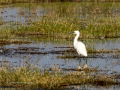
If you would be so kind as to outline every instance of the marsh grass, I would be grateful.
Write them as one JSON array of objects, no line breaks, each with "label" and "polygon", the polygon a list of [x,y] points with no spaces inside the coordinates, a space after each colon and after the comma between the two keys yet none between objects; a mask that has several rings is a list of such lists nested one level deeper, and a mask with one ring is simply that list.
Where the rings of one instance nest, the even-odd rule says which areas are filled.
[{"label": "marsh grass", "polygon": [[104,75],[100,75],[100,74],[97,76],[89,75],[83,71],[85,73],[81,73],[81,71],[75,72],[73,72],[69,71],[69,73],[65,73],[62,71],[58,69],[54,72],[55,71],[50,72],[46,70],[42,70],[42,69],[36,66],[26,66],[16,67],[18,68],[14,67],[5,67],[1,66],[0,69],[0,86],[10,86],[14,87],[34,89],[36,88],[53,89],[57,89],[63,87],[61,86],[76,85],[88,84],[99,85],[106,85],[119,84],[119,82],[117,82],[114,80],[113,79],[114,77],[109,78],[111,77]]},{"label": "marsh grass", "polygon": [[[99,36],[103,36],[106,38],[116,38],[120,37],[120,33],[119,31],[120,27],[120,23],[119,10],[118,9],[119,3],[107,3],[85,2],[77,3],[73,2],[73,3],[68,2],[60,3],[62,2],[57,2],[55,3],[44,3],[37,5],[44,8],[45,10],[49,10],[49,13],[46,15],[42,16],[42,18],[37,20],[38,21],[32,22],[31,21],[30,25],[26,25],[24,24],[18,25],[8,28],[1,28],[0,33],[0,37],[3,38],[7,37],[10,38],[14,38],[19,35],[19,36],[34,35],[39,35],[44,34],[48,37],[51,37],[65,39],[69,39],[74,37],[72,34],[71,36],[67,33],[72,32],[75,30],[79,30],[81,33],[80,38],[98,38]],[[32,4],[30,8],[32,8],[35,6],[33,5]],[[26,7],[26,4],[25,5]]]},{"label": "marsh grass", "polygon": [[[46,7],[43,8],[49,8],[50,10],[49,14],[42,17],[42,19],[34,22],[29,25],[23,25],[25,24],[19,25],[18,24],[16,29],[16,27],[8,28],[9,29],[2,28],[0,32],[1,36],[0,34],[1,39],[3,37],[14,38],[19,35],[19,36],[34,35],[46,35],[47,37],[51,37],[65,39],[69,39],[74,37],[72,34],[71,36],[67,33],[72,32],[75,30],[79,30],[81,33],[80,38],[97,38],[102,35],[103,37],[108,38],[116,38],[120,37],[120,31],[119,33],[120,26],[119,28],[120,22],[120,17],[116,14],[117,12],[117,10],[114,14],[112,11],[110,14],[108,12],[110,7],[108,4],[108,7],[105,7],[104,4],[100,4],[90,3],[71,3],[67,2],[65,3],[52,3],[48,4],[47,3],[48,7],[45,6],[47,4],[42,5]],[[93,4],[93,6],[99,8],[97,9],[92,9],[94,8],[90,6]],[[104,9],[99,5],[103,5],[106,10],[102,10]],[[91,7],[90,10],[87,8]],[[117,15],[116,16],[112,16],[115,14]],[[81,6],[80,8],[79,6],[80,4]],[[85,7],[82,8],[82,5],[83,6]],[[116,7],[114,6],[114,8],[118,8]],[[98,11],[100,12],[102,13],[98,13]],[[87,17],[84,16],[88,15],[87,16]],[[108,15],[110,15],[111,16],[107,16]],[[111,5],[112,7],[112,4]],[[117,4],[116,5],[117,7]]]},{"label": "marsh grass", "polygon": [[77,26],[75,23],[74,25],[74,20],[64,20],[64,22],[58,20],[54,20],[53,22],[52,17],[46,17],[47,21],[45,20],[36,22],[35,24],[31,24],[30,26],[19,26],[16,30],[12,28],[12,29],[10,28],[6,30],[4,29],[0,31],[1,35],[0,37],[2,38],[3,37],[13,38],[17,36],[17,35],[21,36],[30,35],[42,35],[40,34],[47,35],[49,37],[61,38],[62,39],[72,38],[75,36],[71,35],[71,38],[68,33],[71,32],[73,32],[75,30],[79,30],[81,33],[80,38],[97,38],[102,35],[103,37],[108,38],[116,38],[120,37],[120,31],[119,33],[120,26],[119,28],[119,23],[115,24],[107,23],[101,24],[89,22],[85,23],[88,25],[83,29],[82,27],[85,27],[83,26],[81,27],[81,21],[77,21]]}]

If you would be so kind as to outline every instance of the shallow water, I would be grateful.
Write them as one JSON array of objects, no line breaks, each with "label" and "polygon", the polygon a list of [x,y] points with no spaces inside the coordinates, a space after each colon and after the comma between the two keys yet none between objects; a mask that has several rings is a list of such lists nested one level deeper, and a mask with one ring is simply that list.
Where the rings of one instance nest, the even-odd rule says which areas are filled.
[{"label": "shallow water", "polygon": [[[88,57],[86,58],[82,57],[84,56],[73,58],[58,58],[58,56],[62,56],[63,54],[53,53],[55,52],[51,53],[50,51],[58,51],[58,52],[63,50],[70,49],[72,46],[73,48],[73,41],[69,41],[63,40],[61,42],[57,42],[57,40],[54,42],[46,41],[45,43],[44,41],[40,42],[39,41],[34,43],[35,42],[28,44],[23,44],[17,45],[19,44],[14,44],[3,46],[2,47],[11,51],[7,52],[5,52],[2,54],[1,55],[0,61],[5,61],[3,60],[9,61],[10,64],[14,66],[17,66],[26,65],[26,60],[28,60],[28,63],[39,66],[46,69],[51,68],[55,65],[53,64],[57,64],[58,68],[74,68],[78,66],[78,65],[82,65],[86,62],[89,67],[95,67],[99,66],[99,69],[106,70],[110,70],[110,71],[106,73],[111,73],[114,71],[120,72],[119,67],[120,62],[119,61],[119,52],[114,51],[116,49],[120,49],[119,43],[120,45],[120,40],[119,38],[117,39],[106,39],[102,40],[96,39],[98,40],[94,39],[85,40],[83,41],[88,49],[89,47],[93,48],[94,46],[94,49],[99,50],[103,49],[107,50],[111,50],[112,48],[113,52],[106,53],[100,52],[102,53],[88,53]],[[74,56],[72,55],[79,56],[77,53],[74,53],[70,52],[69,55]],[[68,53],[63,53],[65,54],[63,55],[68,55]],[[43,54],[45,53],[43,52],[49,52],[47,53]],[[33,52],[35,53],[32,53]],[[39,52],[41,53],[38,53]],[[2,62],[1,63],[2,65]]]},{"label": "shallow water", "polygon": [[[105,86],[99,86],[85,85],[79,85],[81,86],[77,85],[75,86],[66,86],[68,87],[64,90],[80,90],[78,89],[83,90],[91,90],[92,87],[92,90],[120,90],[120,86],[119,85]],[[10,87],[1,87],[0,86],[1,90],[20,90],[22,89]],[[43,88],[42,90],[44,90]]]},{"label": "shallow water", "polygon": [[78,85],[76,86],[68,86],[68,89],[72,89],[73,90],[73,89],[78,90],[81,88],[81,90],[91,90],[92,87],[92,90],[120,90],[120,89],[119,85],[111,86],[99,86],[85,85],[79,85],[81,86]]},{"label": "shallow water", "polygon": [[26,24],[26,25],[37,20],[43,18],[41,17],[48,13],[48,10],[43,10],[43,8],[39,6],[38,8],[38,6],[34,7],[31,6],[31,4],[18,4],[18,6],[13,4],[11,5],[9,5],[1,6],[0,11],[0,21],[2,22],[1,25],[4,26],[4,25],[6,26],[13,25]]},{"label": "shallow water", "polygon": [[[42,69],[49,69],[53,67],[55,65],[57,65],[58,68],[67,69],[71,69],[76,68],[79,66],[77,65],[82,65],[85,63],[87,63],[88,67],[98,67],[98,70],[106,70],[101,72],[103,74],[112,74],[110,75],[119,74],[120,72],[120,68],[119,64],[120,64],[119,58],[120,54],[119,52],[101,53],[88,53],[88,58],[83,58],[78,57],[74,58],[57,58],[57,56],[61,56],[61,54],[52,53],[44,54],[30,54],[29,52],[44,52],[55,51],[59,51],[71,48],[73,45],[73,41],[68,41],[64,40],[60,41],[55,40],[54,42],[52,41],[43,41],[39,42],[39,41],[28,44],[14,44],[3,46],[0,47],[10,50],[9,52],[1,54],[0,57],[0,63],[2,65],[7,65],[5,64],[12,66],[22,66],[30,64],[34,66],[36,65]],[[111,50],[112,47],[113,51],[115,49],[120,49],[119,43],[120,45],[120,40],[119,38],[117,39],[105,39],[101,40],[97,39],[98,40],[94,39],[83,40],[84,43],[86,44],[87,48],[90,47],[94,47],[94,49],[104,49]],[[92,88],[93,89],[100,89],[100,88],[104,90],[111,90],[114,88],[119,90],[119,86],[114,86],[114,85],[109,87],[95,86],[87,85],[83,87],[79,86],[69,86],[66,88],[76,89],[81,88],[88,89]],[[28,47],[28,53],[14,53],[16,52],[15,49],[19,51],[17,52],[21,52],[26,51],[26,47],[27,49]],[[71,51],[70,55],[76,55],[80,56],[76,53],[72,53]],[[66,55],[68,55],[67,52]],[[1,62],[1,61],[5,61],[3,62]],[[27,64],[26,62],[27,60]]]}]

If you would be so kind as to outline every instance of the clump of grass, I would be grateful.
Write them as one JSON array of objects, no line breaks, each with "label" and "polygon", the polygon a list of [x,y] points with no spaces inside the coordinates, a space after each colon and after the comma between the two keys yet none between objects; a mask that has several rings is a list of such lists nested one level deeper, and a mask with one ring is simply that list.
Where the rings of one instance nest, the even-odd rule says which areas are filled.
[{"label": "clump of grass", "polygon": [[87,25],[85,29],[80,29],[81,25],[81,22],[79,21],[78,20],[77,25],[72,22],[74,21],[70,20],[69,22],[66,20],[64,20],[64,22],[56,20],[52,20],[52,17],[47,17],[49,18],[45,18],[48,20],[39,21],[34,24],[32,24],[29,26],[21,26],[16,30],[12,29],[6,30],[1,30],[0,32],[2,35],[0,37],[3,38],[3,37],[12,38],[12,37],[14,38],[19,35],[19,36],[32,35],[41,35],[41,34],[49,36],[47,37],[63,38],[73,38],[72,34],[71,37],[68,35],[66,35],[70,32],[73,32],[75,30],[79,30],[81,33],[80,38],[97,38],[102,35],[103,36],[106,38],[113,37],[120,37],[120,33],[118,31],[120,28],[119,26],[115,24],[115,25],[110,24],[112,23],[105,24],[107,25],[92,23],[93,22],[88,22],[86,23]]},{"label": "clump of grass", "polygon": [[0,67],[0,86],[7,86],[18,87],[25,88],[23,87],[28,87],[33,89],[34,86],[34,90],[36,88],[53,89],[58,89],[62,87],[62,86],[73,85],[78,85],[85,84],[89,83],[95,85],[106,85],[119,84],[119,82],[115,82],[113,79],[103,75],[99,75],[99,78],[98,76],[88,75],[86,73],[82,73],[79,71],[77,72],[73,72],[69,71],[69,73],[65,74],[63,71],[59,70],[57,70],[57,71],[53,73],[54,72],[48,72],[50,71],[39,69],[41,68],[31,66],[27,67],[28,66],[23,66],[18,68],[8,67],[9,68],[5,67]]}]

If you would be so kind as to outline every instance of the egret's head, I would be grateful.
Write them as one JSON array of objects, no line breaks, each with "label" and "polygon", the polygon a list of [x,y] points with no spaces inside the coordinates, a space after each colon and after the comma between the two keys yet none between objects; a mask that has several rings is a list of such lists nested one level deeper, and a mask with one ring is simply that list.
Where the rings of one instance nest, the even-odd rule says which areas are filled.
[{"label": "egret's head", "polygon": [[72,33],[76,34],[80,34],[81,33],[77,30]]},{"label": "egret's head", "polygon": [[71,33],[68,34],[75,34],[79,35],[81,33],[77,30]]}]

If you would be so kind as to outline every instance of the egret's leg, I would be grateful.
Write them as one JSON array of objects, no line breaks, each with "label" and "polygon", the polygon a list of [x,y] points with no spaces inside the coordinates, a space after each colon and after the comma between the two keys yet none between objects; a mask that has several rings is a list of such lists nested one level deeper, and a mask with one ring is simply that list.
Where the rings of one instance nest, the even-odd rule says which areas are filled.
[{"label": "egret's leg", "polygon": [[81,60],[81,59],[80,57],[79,64],[80,66]]}]

